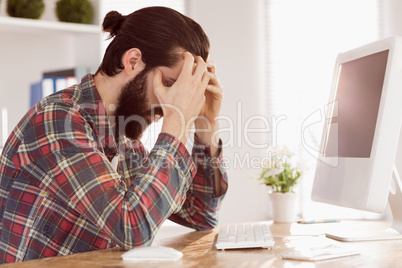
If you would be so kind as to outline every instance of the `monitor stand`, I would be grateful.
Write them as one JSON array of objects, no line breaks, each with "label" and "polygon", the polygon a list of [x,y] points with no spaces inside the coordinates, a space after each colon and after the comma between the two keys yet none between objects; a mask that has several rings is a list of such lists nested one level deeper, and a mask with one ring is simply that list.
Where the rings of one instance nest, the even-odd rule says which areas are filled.
[{"label": "monitor stand", "polygon": [[326,233],[326,237],[333,239],[344,242],[366,241],[381,240],[385,240],[402,239],[402,182],[396,165],[394,165],[389,196],[388,197],[388,202],[390,206],[392,212],[393,220],[391,227],[383,230],[368,230],[358,231],[360,230],[346,231],[348,230],[338,232],[330,233]]}]

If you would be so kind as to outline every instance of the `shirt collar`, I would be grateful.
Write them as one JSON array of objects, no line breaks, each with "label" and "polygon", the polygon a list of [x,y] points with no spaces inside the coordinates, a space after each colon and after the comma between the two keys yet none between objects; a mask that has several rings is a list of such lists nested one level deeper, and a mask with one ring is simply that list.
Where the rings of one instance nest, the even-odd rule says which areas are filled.
[{"label": "shirt collar", "polygon": [[79,86],[81,90],[81,104],[83,108],[91,117],[97,133],[98,142],[100,142],[99,146],[103,148],[107,157],[113,155],[117,153],[117,148],[114,136],[114,130],[110,123],[109,119],[106,112],[105,106],[97,89],[94,80],[94,74],[88,74],[82,78],[81,82]]}]

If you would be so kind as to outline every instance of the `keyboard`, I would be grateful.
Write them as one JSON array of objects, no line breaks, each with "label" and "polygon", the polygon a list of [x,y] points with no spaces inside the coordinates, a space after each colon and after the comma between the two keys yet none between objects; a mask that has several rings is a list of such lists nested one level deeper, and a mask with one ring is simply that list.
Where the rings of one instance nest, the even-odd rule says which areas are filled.
[{"label": "keyboard", "polygon": [[216,249],[230,249],[253,248],[271,248],[274,244],[274,240],[271,233],[269,223],[257,223],[255,224],[235,224],[224,226],[219,229],[218,236],[216,244]]}]

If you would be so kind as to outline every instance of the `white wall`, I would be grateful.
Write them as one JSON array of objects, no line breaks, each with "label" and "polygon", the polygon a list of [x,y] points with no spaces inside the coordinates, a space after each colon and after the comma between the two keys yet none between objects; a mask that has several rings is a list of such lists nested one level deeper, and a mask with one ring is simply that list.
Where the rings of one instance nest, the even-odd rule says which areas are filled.
[{"label": "white wall", "polygon": [[[263,67],[263,19],[262,15],[263,9],[263,0],[252,1],[242,0],[205,0],[201,1],[195,0],[190,0],[189,15],[201,25],[209,37],[211,44],[211,54],[210,59],[217,64],[217,73],[224,90],[224,100],[222,110],[222,115],[227,116],[233,123],[233,133],[229,133],[229,122],[226,118],[222,123],[221,128],[226,130],[222,134],[223,144],[234,142],[224,148],[225,158],[228,162],[229,190],[222,206],[220,217],[220,223],[253,221],[257,220],[267,220],[269,216],[268,192],[266,187],[259,184],[256,179],[253,179],[251,174],[258,174],[259,170],[251,167],[251,158],[255,163],[256,167],[264,154],[264,150],[254,148],[253,144],[267,144],[269,134],[265,133],[245,135],[241,131],[245,130],[247,120],[255,119],[249,127],[258,128],[264,128],[262,121],[257,119],[257,115],[265,115],[264,102]],[[248,157],[250,161],[242,161]]]},{"label": "white wall", "polygon": [[402,36],[402,1],[398,0],[383,0],[384,4],[384,8],[382,13],[381,14],[384,23],[383,26],[383,37],[393,36],[394,35],[398,35]]}]

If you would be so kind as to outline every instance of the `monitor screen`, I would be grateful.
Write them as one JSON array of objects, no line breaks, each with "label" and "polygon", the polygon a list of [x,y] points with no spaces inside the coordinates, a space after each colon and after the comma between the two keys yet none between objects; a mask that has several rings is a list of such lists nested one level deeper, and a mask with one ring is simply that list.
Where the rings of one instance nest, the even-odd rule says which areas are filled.
[{"label": "monitor screen", "polygon": [[389,50],[383,51],[340,64],[338,72],[335,103],[332,116],[324,151],[325,157],[370,157],[373,142],[381,96],[384,80]]}]

